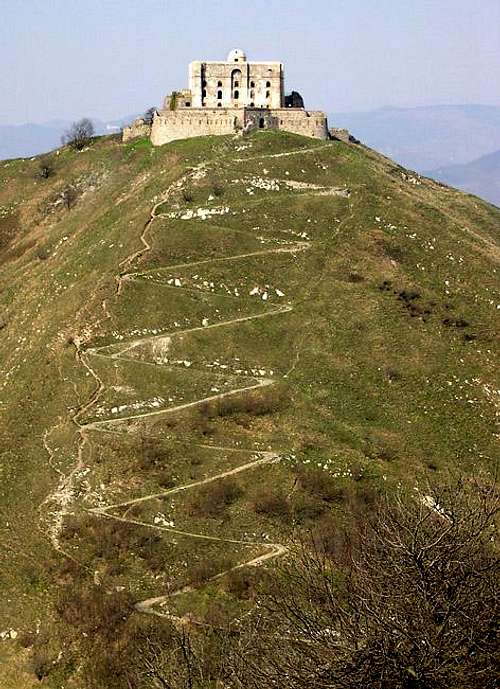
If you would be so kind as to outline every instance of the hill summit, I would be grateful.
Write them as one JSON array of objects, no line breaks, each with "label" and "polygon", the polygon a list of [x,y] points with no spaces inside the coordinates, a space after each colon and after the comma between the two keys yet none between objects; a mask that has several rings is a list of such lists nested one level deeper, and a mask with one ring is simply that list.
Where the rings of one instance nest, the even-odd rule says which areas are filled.
[{"label": "hill summit", "polygon": [[157,616],[215,624],[214,604],[234,616],[248,607],[252,593],[234,574],[273,567],[287,549],[296,530],[323,531],[346,502],[362,506],[374,489],[401,484],[409,486],[454,467],[466,472],[493,468],[493,427],[497,398],[495,377],[500,211],[480,200],[416,175],[361,145],[310,139],[286,132],[260,131],[246,137],[203,137],[153,147],[147,138],[123,144],[115,137],[101,138],[80,153],[65,147],[42,161],[49,173],[41,175],[39,158],[0,163],[0,633],[0,688],[39,686],[37,677],[51,687],[84,686],[85,665],[91,662],[94,682],[104,666],[100,651],[125,659],[116,636],[125,618],[155,624]]}]

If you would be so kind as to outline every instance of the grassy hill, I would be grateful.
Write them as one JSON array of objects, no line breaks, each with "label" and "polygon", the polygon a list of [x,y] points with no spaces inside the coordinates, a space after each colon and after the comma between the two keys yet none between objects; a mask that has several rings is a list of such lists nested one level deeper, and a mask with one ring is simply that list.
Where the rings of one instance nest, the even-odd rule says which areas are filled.
[{"label": "grassy hill", "polygon": [[125,598],[135,605],[135,618],[157,613],[208,619],[216,605],[234,616],[249,604],[234,579],[246,563],[271,568],[297,529],[321,529],[347,503],[362,504],[374,490],[402,483],[412,488],[450,468],[468,472],[494,468],[493,427],[498,399],[496,374],[500,211],[480,200],[417,176],[365,147],[265,132],[246,138],[208,137],[152,148],[147,140],[124,145],[114,138],[102,138],[80,153],[64,148],[52,155],[53,175],[41,179],[38,159],[0,162],[0,633],[0,689],[38,686],[37,671],[47,687],[85,686],[78,659],[97,630],[91,624],[96,608],[90,590]]}]

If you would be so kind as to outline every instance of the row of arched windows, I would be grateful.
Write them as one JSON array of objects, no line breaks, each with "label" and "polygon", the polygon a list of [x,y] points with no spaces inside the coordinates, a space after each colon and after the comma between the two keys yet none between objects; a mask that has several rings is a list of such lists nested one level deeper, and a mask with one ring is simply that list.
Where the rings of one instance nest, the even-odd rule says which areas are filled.
[{"label": "row of arched windows", "polygon": [[[242,75],[241,70],[235,69],[231,74],[231,92],[233,100],[239,100],[240,94],[240,84],[242,80]],[[218,107],[222,107],[223,91],[223,82],[220,80],[217,81],[217,102]],[[250,83],[250,93],[249,93],[251,101],[250,106],[254,108],[256,82],[253,79]],[[202,104],[205,105],[204,101],[207,97],[207,89],[208,83],[206,79],[202,79]],[[271,81],[265,81],[266,90],[265,95],[266,99],[270,99],[271,95]]]},{"label": "row of arched windows", "polygon": [[[203,80],[202,84],[203,88],[203,93],[206,94],[207,81]],[[254,89],[256,85],[254,81],[250,81],[250,89]],[[233,85],[235,88],[239,87],[239,82],[238,80],[234,80]],[[217,87],[219,88],[223,86],[223,82],[219,80],[217,83]],[[267,80],[266,84],[266,88],[269,89],[271,86],[271,82]],[[218,94],[220,94],[223,92],[219,89]],[[221,97],[223,96],[219,96],[217,97]]]}]

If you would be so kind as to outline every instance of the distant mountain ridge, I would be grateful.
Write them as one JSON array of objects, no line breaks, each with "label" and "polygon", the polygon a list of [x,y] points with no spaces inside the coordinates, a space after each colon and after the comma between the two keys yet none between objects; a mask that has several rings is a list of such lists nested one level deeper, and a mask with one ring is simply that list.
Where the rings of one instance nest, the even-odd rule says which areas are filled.
[{"label": "distant mountain ridge", "polygon": [[480,105],[441,105],[409,108],[399,108],[387,107],[367,112],[331,113],[329,117],[333,126],[346,127],[366,144],[406,166],[417,171],[431,170],[450,165],[467,163],[500,149],[500,107]]},{"label": "distant mountain ridge", "polygon": [[432,170],[426,173],[427,176],[434,178],[447,184],[480,196],[500,207],[500,150],[493,153],[483,156],[471,162],[459,165],[451,165]]}]

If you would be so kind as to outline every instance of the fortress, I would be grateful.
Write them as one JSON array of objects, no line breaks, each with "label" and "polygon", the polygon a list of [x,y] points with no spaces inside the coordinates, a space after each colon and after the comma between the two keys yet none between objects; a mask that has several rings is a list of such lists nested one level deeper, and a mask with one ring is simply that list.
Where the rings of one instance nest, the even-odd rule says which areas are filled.
[{"label": "fortress", "polygon": [[285,96],[283,63],[277,62],[249,62],[242,49],[232,49],[224,62],[205,62],[195,61],[189,64],[189,88],[171,93],[165,100],[162,109],[154,112],[151,121],[141,117],[123,131],[123,142],[138,137],[150,136],[153,145],[158,146],[174,140],[209,135],[224,135],[256,129],[267,129],[282,130],[319,139],[329,139],[327,119],[323,112],[305,110],[301,95],[294,91],[289,96]]}]

